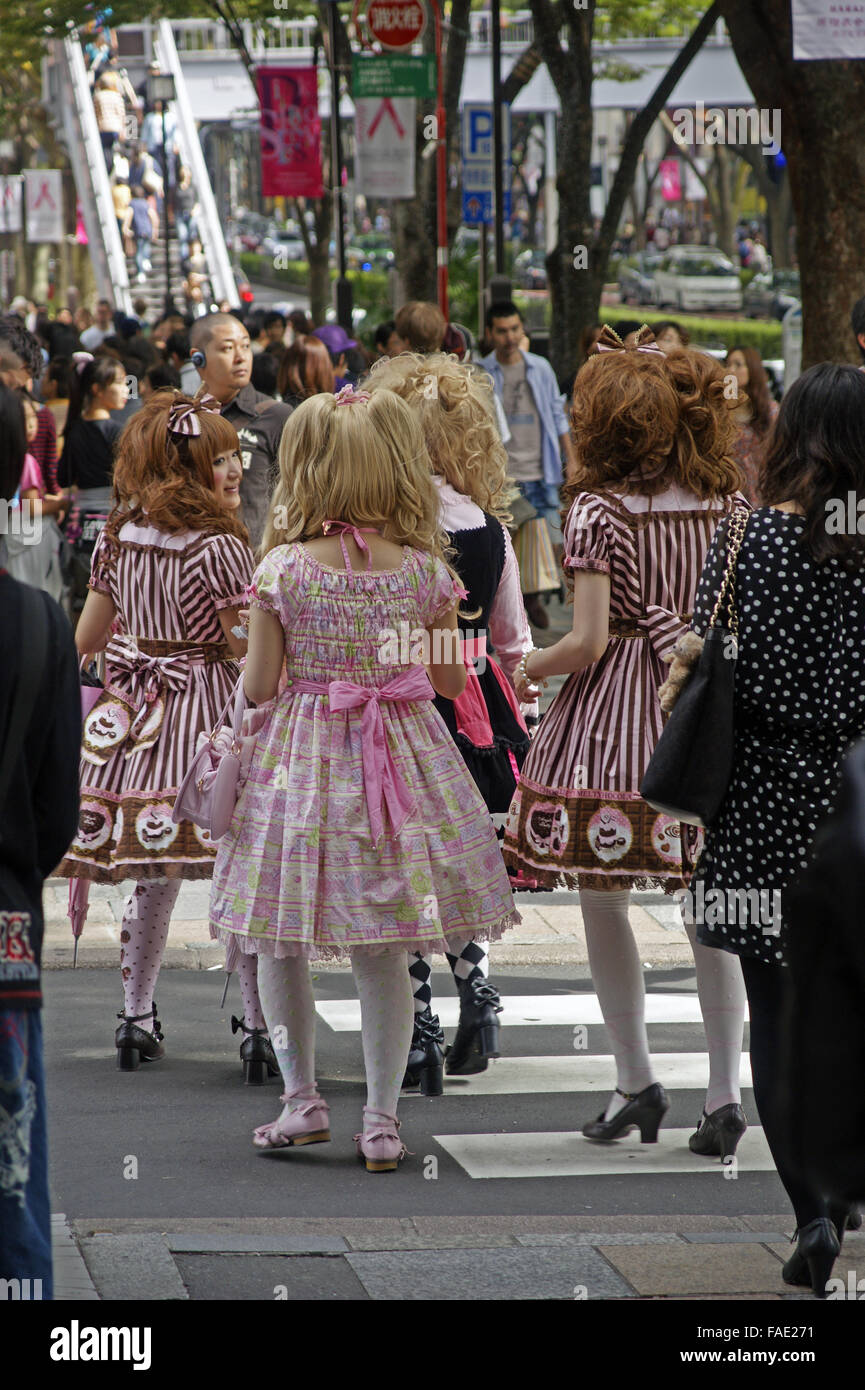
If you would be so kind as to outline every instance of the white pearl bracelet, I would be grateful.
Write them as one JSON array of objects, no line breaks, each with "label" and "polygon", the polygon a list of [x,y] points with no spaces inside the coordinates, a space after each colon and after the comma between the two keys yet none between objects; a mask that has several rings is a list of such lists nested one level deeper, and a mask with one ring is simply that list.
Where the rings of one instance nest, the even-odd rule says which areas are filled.
[{"label": "white pearl bracelet", "polygon": [[516,669],[516,673],[523,684],[539,689],[545,688],[548,682],[546,678],[535,679],[528,674],[526,665],[528,656],[539,649],[534,647],[524,653],[517,665]]}]

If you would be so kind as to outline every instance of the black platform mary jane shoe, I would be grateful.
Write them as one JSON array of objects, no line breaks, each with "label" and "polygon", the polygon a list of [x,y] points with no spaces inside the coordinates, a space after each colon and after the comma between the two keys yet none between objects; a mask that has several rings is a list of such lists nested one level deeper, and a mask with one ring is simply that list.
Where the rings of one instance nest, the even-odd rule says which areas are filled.
[{"label": "black platform mary jane shoe", "polygon": [[419,1086],[422,1096],[440,1096],[443,1092],[442,1070],[444,1035],[438,1016],[431,1014],[431,1009],[428,1004],[422,1013],[415,1014],[411,1046],[402,1087],[412,1089]]},{"label": "black platform mary jane shoe", "polygon": [[456,981],[460,997],[460,1017],[454,1041],[447,1049],[445,1059],[445,1070],[448,1075],[474,1075],[486,1070],[490,1059],[499,1057],[499,1024],[497,1015],[503,1012],[498,991],[487,979],[478,976],[467,982]]},{"label": "black platform mary jane shoe", "polygon": [[[121,1022],[115,1033],[115,1046],[117,1050],[117,1068],[124,1071],[133,1071],[137,1069],[141,1061],[155,1061],[164,1057],[165,1051],[163,1045],[164,1037],[157,1015],[155,1000],[152,1009],[142,1016],[128,1016],[123,1012],[117,1015]],[[153,1017],[153,1033],[137,1026],[141,1020]]]},{"label": "black platform mary jane shoe", "polygon": [[279,1075],[279,1069],[272,1045],[266,1030],[246,1027],[244,1019],[232,1016],[231,1025],[233,1035],[240,1029],[245,1035],[240,1047],[240,1059],[242,1064],[244,1085],[262,1085],[268,1077]]},{"label": "black platform mary jane shoe", "polygon": [[735,1153],[737,1145],[748,1127],[744,1112],[740,1104],[729,1103],[708,1114],[704,1110],[698,1129],[689,1139],[689,1149],[696,1154],[719,1157],[724,1161]]},{"label": "black platform mary jane shoe", "polygon": [[609,1120],[604,1119],[605,1111],[595,1120],[585,1125],[582,1131],[584,1137],[601,1142],[609,1142],[639,1126],[642,1143],[656,1143],[660,1124],[669,1107],[669,1101],[666,1093],[660,1083],[654,1083],[637,1094],[627,1094],[617,1087],[616,1092],[628,1102]]}]

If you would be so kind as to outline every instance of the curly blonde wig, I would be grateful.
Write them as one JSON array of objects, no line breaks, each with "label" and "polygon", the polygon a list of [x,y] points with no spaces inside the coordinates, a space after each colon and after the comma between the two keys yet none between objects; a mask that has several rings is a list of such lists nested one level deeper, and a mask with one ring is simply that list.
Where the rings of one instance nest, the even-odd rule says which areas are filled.
[{"label": "curly blonde wig", "polygon": [[381,390],[393,391],[411,407],[421,425],[434,472],[445,479],[457,492],[470,498],[483,510],[507,524],[511,520],[508,502],[510,490],[507,474],[507,456],[496,421],[491,380],[484,370],[458,361],[454,355],[442,353],[423,354],[405,353],[393,359],[383,358],[373,366],[365,385],[374,395]]},{"label": "curly blonde wig", "polygon": [[321,536],[325,519],[378,528],[385,539],[446,559],[444,540],[438,524],[438,499],[420,426],[412,409],[392,391],[377,391],[373,396],[340,401],[330,394],[317,394],[302,402],[290,415],[283,430],[278,454],[279,478],[274,490],[259,559],[276,546]]}]

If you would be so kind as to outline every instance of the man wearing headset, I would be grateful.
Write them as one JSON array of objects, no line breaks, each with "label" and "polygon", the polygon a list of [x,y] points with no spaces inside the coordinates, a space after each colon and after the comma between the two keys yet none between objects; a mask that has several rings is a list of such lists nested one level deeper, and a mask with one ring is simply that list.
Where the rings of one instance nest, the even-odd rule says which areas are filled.
[{"label": "man wearing headset", "polygon": [[261,542],[271,494],[277,475],[277,455],[282,429],[292,408],[258,391],[250,384],[253,356],[248,332],[241,322],[231,314],[211,313],[197,320],[190,330],[191,359],[201,379],[200,394],[208,393],[220,402],[222,415],[237,429],[244,472],[240,488],[244,522],[248,528],[253,549]]}]

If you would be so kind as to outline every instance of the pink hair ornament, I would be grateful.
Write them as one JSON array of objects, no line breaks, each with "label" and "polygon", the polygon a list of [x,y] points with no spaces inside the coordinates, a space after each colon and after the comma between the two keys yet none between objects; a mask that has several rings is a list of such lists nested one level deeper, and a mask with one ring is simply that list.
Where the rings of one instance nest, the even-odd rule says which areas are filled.
[{"label": "pink hair ornament", "polygon": [[81,374],[89,363],[94,360],[93,354],[85,351],[79,351],[72,354],[72,359],[76,373]]},{"label": "pink hair ornament", "polygon": [[351,384],[345,384],[335,396],[335,403],[338,405],[349,405],[357,403],[367,403],[371,398],[370,393],[363,391],[356,391]]}]

